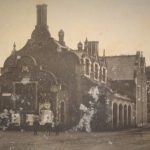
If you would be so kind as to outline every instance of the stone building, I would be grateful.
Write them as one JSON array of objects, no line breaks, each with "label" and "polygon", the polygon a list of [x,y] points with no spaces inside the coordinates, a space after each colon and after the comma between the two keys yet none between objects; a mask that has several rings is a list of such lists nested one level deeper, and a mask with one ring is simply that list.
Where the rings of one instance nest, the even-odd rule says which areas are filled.
[{"label": "stone building", "polygon": [[146,67],[146,71],[147,83],[147,120],[149,124],[150,122],[150,67],[148,67],[150,66]]},{"label": "stone building", "polygon": [[[58,41],[51,37],[51,35],[48,29],[47,20],[47,5],[43,4],[44,5],[37,5],[37,23],[33,32],[32,33],[30,38],[22,49],[16,51],[16,45],[14,44],[12,53],[6,60],[2,69],[2,75],[0,78],[1,95],[0,106],[1,111],[5,108],[17,110],[22,107],[25,112],[29,114],[35,113],[39,114],[42,107],[47,107],[51,109],[54,113],[55,119],[59,119],[65,126],[69,126],[77,124],[79,120],[80,116],[79,106],[82,100],[83,94],[88,88],[84,83],[89,82],[89,87],[95,83],[104,80],[101,82],[106,82],[105,72],[106,72],[105,64],[99,60],[98,55],[98,41],[85,41],[84,49],[81,42],[78,45],[78,50],[74,51],[67,46],[66,45],[64,39],[64,31],[60,30],[58,34],[59,39]],[[99,70],[103,68],[104,73],[101,75],[99,71]],[[92,69],[90,67],[92,62]],[[103,76],[102,80],[101,76]]]},{"label": "stone building", "polygon": [[116,101],[113,105],[116,109],[117,112],[118,110],[117,117],[119,121],[119,113],[122,109],[124,112],[127,111],[127,117],[126,115],[127,119],[129,114],[130,113],[134,111],[135,115],[135,125],[138,126],[144,126],[147,122],[147,103],[146,76],[145,67],[146,67],[145,63],[145,59],[142,54],[142,52],[137,52],[136,55],[129,55],[115,56],[111,56],[106,58],[107,64],[108,73],[108,77],[111,81],[111,88],[115,91],[116,91],[122,95],[126,96],[126,97],[130,98],[133,104],[132,106],[121,103],[121,104]]},{"label": "stone building", "polygon": [[[2,70],[2,74],[0,77],[0,89],[1,93],[0,100],[0,112],[5,108],[17,110],[21,107],[25,114],[39,114],[44,109],[50,109],[54,114],[54,120],[58,120],[63,124],[65,128],[69,128],[75,126],[81,121],[83,116],[89,118],[90,122],[88,123],[92,124],[93,130],[97,130],[107,128],[120,128],[129,127],[140,123],[144,124],[146,119],[145,113],[140,110],[145,108],[146,98],[143,99],[145,95],[137,92],[142,90],[145,91],[145,85],[144,70],[145,68],[144,59],[139,53],[133,57],[132,66],[128,68],[126,64],[124,68],[124,62],[122,63],[112,60],[116,57],[105,57],[105,54],[101,57],[98,56],[99,45],[99,41],[89,41],[86,39],[84,43],[80,42],[77,45],[77,50],[70,49],[64,40],[64,31],[60,30],[58,33],[58,40],[54,39],[50,34],[47,23],[47,5],[43,4],[41,5],[37,5],[37,22],[35,28],[32,33],[30,38],[22,49],[16,51],[16,45],[14,44],[12,53],[5,61]],[[111,71],[111,66],[117,66],[117,63],[123,65],[122,69],[126,70],[125,74],[119,70],[114,75]],[[82,103],[85,107],[87,112],[81,112],[80,109]],[[118,75],[122,73],[123,78],[122,78]],[[119,86],[119,84],[124,84],[124,86]],[[94,113],[91,116],[89,112]]]}]

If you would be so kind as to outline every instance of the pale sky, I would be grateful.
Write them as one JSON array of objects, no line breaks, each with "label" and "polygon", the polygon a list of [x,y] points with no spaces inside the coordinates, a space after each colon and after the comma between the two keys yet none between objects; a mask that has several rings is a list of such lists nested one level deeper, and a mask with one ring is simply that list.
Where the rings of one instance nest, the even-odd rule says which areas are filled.
[{"label": "pale sky", "polygon": [[25,44],[30,37],[36,23],[36,4],[43,3],[48,4],[48,24],[50,33],[53,38],[58,39],[58,30],[63,29],[65,33],[65,41],[68,46],[74,49],[76,49],[78,41],[84,42],[86,36],[90,40],[95,40],[100,42],[99,45],[100,54],[102,54],[103,49],[106,49],[106,55],[134,54],[138,51],[143,51],[145,57],[149,66],[150,64],[150,0],[0,0],[0,66],[3,66],[4,61],[11,53],[14,40],[17,46],[17,50],[21,49]]}]

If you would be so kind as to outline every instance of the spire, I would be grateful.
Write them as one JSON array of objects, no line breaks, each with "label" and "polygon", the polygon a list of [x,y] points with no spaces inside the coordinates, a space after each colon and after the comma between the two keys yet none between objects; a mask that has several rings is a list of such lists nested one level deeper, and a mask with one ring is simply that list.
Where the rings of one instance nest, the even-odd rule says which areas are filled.
[{"label": "spire", "polygon": [[81,41],[80,41],[77,46],[79,51],[81,51],[83,49],[83,45]]},{"label": "spire", "polygon": [[107,66],[106,56],[105,49],[103,49],[103,50],[103,54],[102,59],[104,64],[105,62],[106,68]]},{"label": "spire", "polygon": [[88,43],[88,41],[87,36],[84,43],[84,50],[87,51]]},{"label": "spire", "polygon": [[141,51],[141,57],[143,57],[143,51]]},{"label": "spire", "polygon": [[87,44],[88,41],[87,36],[85,41]]},{"label": "spire", "polygon": [[105,57],[105,48],[103,51],[103,57]]},{"label": "spire", "polygon": [[14,55],[16,52],[16,45],[14,41],[12,53],[10,54]]},{"label": "spire", "polygon": [[13,50],[16,51],[16,46],[15,41],[13,45]]}]

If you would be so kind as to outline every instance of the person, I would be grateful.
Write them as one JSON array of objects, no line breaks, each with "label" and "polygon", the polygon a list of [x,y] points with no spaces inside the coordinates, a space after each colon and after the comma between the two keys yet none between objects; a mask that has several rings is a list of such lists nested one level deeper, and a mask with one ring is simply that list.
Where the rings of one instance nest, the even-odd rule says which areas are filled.
[{"label": "person", "polygon": [[7,118],[3,117],[1,122],[3,129],[3,131],[5,131],[7,127]]},{"label": "person", "polygon": [[58,120],[56,120],[55,125],[55,134],[58,135],[59,135],[60,129],[60,124]]},{"label": "person", "polygon": [[51,122],[47,122],[46,125],[46,130],[49,136],[50,136],[50,134],[52,131],[52,123]]},{"label": "person", "polygon": [[6,109],[4,109],[4,111],[1,115],[1,124],[3,128],[3,132],[4,131],[8,128],[10,121],[9,123],[9,119],[8,110]]},{"label": "person", "polygon": [[34,135],[37,135],[38,133],[39,125],[39,121],[37,116],[35,116],[33,123],[33,127]]},{"label": "person", "polygon": [[47,110],[46,121],[46,125],[45,123],[46,129],[46,131],[50,137],[50,133],[52,132],[52,125],[54,116],[53,118],[53,112],[51,110]]}]

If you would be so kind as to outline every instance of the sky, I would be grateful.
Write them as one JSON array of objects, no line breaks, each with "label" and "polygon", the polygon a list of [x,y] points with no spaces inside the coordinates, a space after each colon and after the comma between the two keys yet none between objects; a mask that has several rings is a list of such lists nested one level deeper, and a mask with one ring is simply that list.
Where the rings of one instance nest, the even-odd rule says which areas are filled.
[{"label": "sky", "polygon": [[136,51],[143,51],[143,54],[146,58],[147,65],[150,65],[150,0],[0,0],[0,67],[2,67],[4,62],[6,58],[10,55],[13,48],[13,43],[16,42],[16,49],[18,50],[22,48],[31,36],[31,34],[35,27],[36,23],[36,5],[44,3],[48,5],[47,9],[48,13],[47,15],[48,21],[49,30],[53,38],[58,39],[58,30],[63,29],[65,33],[65,41],[68,46],[73,49],[77,49],[77,44],[79,41],[84,42],[87,36],[89,41],[99,41],[99,54],[102,55],[102,51],[105,49],[107,55],[129,55],[136,54]]}]

